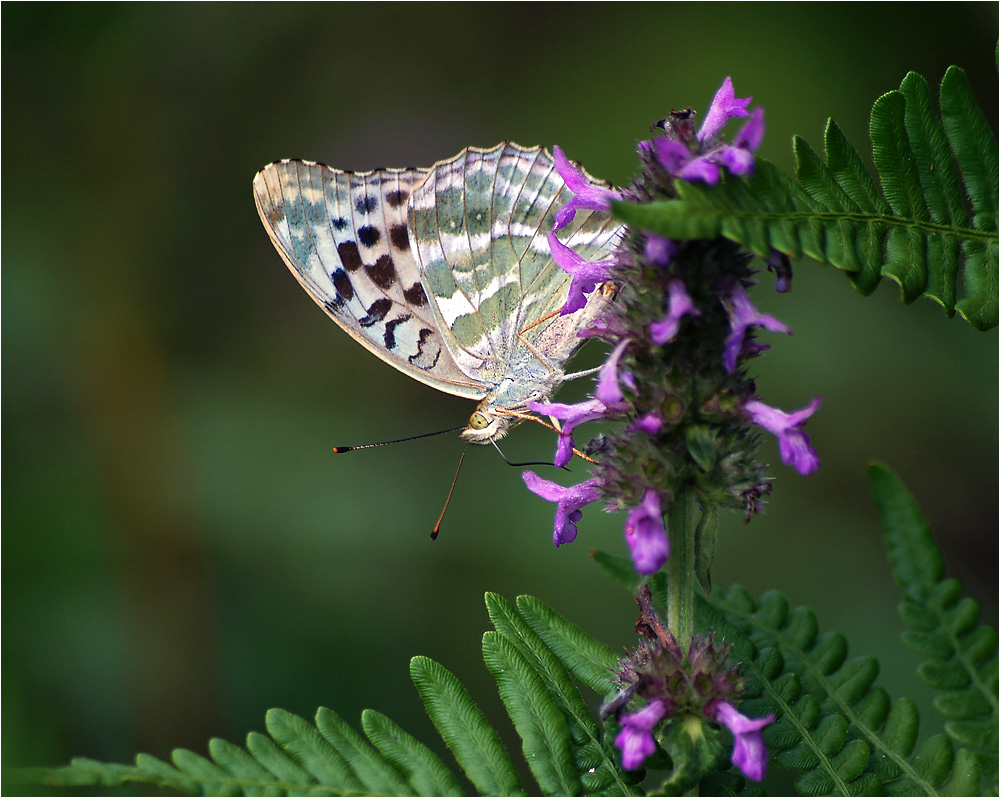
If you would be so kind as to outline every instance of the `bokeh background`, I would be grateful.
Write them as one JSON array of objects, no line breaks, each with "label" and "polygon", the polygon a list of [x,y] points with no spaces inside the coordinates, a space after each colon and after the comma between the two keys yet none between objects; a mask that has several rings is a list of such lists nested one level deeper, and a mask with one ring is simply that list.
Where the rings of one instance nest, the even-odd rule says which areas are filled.
[{"label": "bokeh background", "polygon": [[[330,447],[400,437],[465,423],[472,405],[415,383],[374,358],[334,326],[292,279],[268,241],[254,209],[250,180],[269,161],[296,156],[350,169],[431,164],[471,145],[558,143],[593,174],[623,183],[634,169],[634,142],[673,107],[705,109],[725,75],[766,110],[768,131],[760,154],[791,169],[791,135],[800,133],[819,150],[828,115],[866,155],[868,109],[912,68],[936,85],[949,64],[963,65],[991,122],[997,118],[997,4],[369,4],[359,5],[4,5],[2,10],[3,160],[3,751],[5,764],[58,764],[77,754],[126,762],[139,749],[164,757],[177,745],[203,752],[211,735],[241,741],[274,705],[308,716],[327,704],[356,725],[365,706],[386,712],[423,740],[432,733],[406,673],[409,656],[425,653],[458,673],[490,716],[507,727],[480,653],[485,591],[535,594],[616,648],[631,643],[635,605],[588,560],[592,546],[625,555],[621,518],[587,511],[577,542],[557,551],[551,544],[552,507],[526,491],[518,474],[487,448],[470,451],[439,540],[428,542],[461,449],[454,436],[334,457]],[[905,308],[890,283],[865,300],[834,269],[800,262],[791,295],[777,297],[766,279],[754,299],[795,329],[758,362],[758,386],[765,401],[792,410],[821,393],[825,404],[808,425],[823,467],[807,479],[782,466],[771,443],[775,492],[767,513],[747,526],[735,515],[723,520],[713,579],[720,586],[741,582],[757,595],[772,587],[818,610],[824,630],[849,630],[853,655],[877,654],[888,690],[922,697],[913,655],[898,652],[897,595],[885,561],[864,470],[871,457],[896,467],[920,499],[944,551],[948,572],[964,580],[995,624],[997,591],[997,333],[979,334],[926,300]],[[544,430],[520,428],[505,447],[512,459],[549,458],[554,443]]]}]

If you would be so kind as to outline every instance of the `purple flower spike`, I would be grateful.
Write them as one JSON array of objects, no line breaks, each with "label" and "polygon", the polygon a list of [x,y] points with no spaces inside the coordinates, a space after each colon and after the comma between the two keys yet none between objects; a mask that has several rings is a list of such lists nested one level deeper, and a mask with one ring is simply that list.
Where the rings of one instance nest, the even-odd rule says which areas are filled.
[{"label": "purple flower spike", "polygon": [[679,279],[675,279],[670,282],[668,292],[668,314],[662,321],[651,323],[650,328],[650,340],[657,345],[662,345],[674,339],[679,329],[681,318],[685,315],[701,316],[701,311],[695,306],[686,291],[683,282]]},{"label": "purple flower spike", "polygon": [[669,543],[662,517],[660,495],[654,490],[647,487],[639,506],[629,511],[625,529],[625,536],[631,550],[634,564],[637,571],[646,574],[652,574],[659,570],[666,561],[669,553]]},{"label": "purple flower spike", "polygon": [[766,405],[756,400],[750,400],[744,403],[744,409],[751,415],[752,421],[779,438],[779,450],[784,463],[795,468],[801,475],[808,475],[819,468],[819,456],[811,447],[809,437],[802,429],[806,421],[821,404],[821,398],[817,397],[809,405],[802,409],[789,414]]},{"label": "purple flower spike", "polygon": [[735,368],[737,359],[743,350],[744,339],[749,326],[760,326],[772,331],[793,334],[789,327],[772,316],[760,313],[753,305],[743,286],[737,282],[729,293],[728,306],[732,331],[725,343],[724,364],[728,372],[732,372]]},{"label": "purple flower spike", "polygon": [[600,480],[595,478],[568,488],[544,479],[529,471],[524,471],[522,476],[528,489],[547,500],[557,502],[554,530],[554,542],[556,546],[571,542],[575,539],[578,531],[576,524],[582,516],[582,507],[594,502],[600,498]]},{"label": "purple flower spike", "polygon": [[704,143],[712,141],[721,131],[731,117],[745,117],[750,114],[746,109],[753,97],[740,99],[735,97],[735,93],[730,76],[727,77],[715,96],[697,137],[700,142]]},{"label": "purple flower spike", "polygon": [[557,451],[554,461],[554,465],[561,468],[569,462],[573,454],[572,430],[580,424],[604,418],[608,413],[608,409],[603,402],[597,399],[591,399],[575,404],[568,404],[552,403],[546,404],[527,401],[528,408],[534,412],[552,417],[564,421],[563,429],[560,433]]},{"label": "purple flower spike", "polygon": [[561,311],[561,315],[572,313],[586,306],[588,294],[594,290],[599,284],[611,279],[608,269],[616,263],[613,259],[591,262],[585,260],[569,247],[561,242],[554,231],[549,233],[547,239],[553,259],[559,267],[572,276],[568,297]]},{"label": "purple flower spike", "polygon": [[719,701],[708,706],[708,715],[728,728],[734,736],[735,743],[731,760],[734,765],[739,768],[745,777],[754,781],[762,781],[765,777],[768,754],[762,735],[762,729],[774,721],[775,716],[771,714],[763,718],[753,719],[744,716],[726,701]]},{"label": "purple flower spike", "polygon": [[642,709],[634,713],[623,715],[621,719],[621,730],[615,741],[615,745],[622,751],[622,767],[627,770],[635,770],[641,767],[647,757],[655,752],[656,744],[651,731],[666,714],[666,705],[661,699],[653,699]]},{"label": "purple flower spike", "polygon": [[607,212],[610,208],[610,201],[622,199],[621,193],[599,186],[592,185],[582,170],[572,164],[559,146],[554,146],[553,153],[556,169],[568,188],[576,195],[557,212],[554,227],[555,231],[561,229],[570,223],[579,209],[587,209]]}]

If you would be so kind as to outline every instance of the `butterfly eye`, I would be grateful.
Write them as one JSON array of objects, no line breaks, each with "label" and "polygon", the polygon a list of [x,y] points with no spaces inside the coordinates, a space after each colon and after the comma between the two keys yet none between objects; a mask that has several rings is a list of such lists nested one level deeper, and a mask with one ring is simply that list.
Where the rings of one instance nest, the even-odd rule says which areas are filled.
[{"label": "butterfly eye", "polygon": [[476,411],[471,416],[469,420],[469,428],[476,430],[482,430],[489,426],[490,422],[485,415],[478,411]]}]

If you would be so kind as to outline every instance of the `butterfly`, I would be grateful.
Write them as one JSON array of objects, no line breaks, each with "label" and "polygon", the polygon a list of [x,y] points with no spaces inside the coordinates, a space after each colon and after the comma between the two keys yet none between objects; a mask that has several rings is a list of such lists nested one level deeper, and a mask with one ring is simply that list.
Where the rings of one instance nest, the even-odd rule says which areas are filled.
[{"label": "butterfly", "polygon": [[[258,213],[276,249],[300,284],[339,326],[367,349],[409,376],[449,394],[481,400],[461,438],[482,444],[497,440],[526,415],[528,401],[545,402],[567,377],[563,367],[584,340],[577,336],[611,301],[612,290],[597,288],[580,311],[562,316],[559,312],[567,298],[571,278],[552,260],[547,239],[557,211],[573,197],[546,150],[503,143],[491,149],[470,148],[427,169],[386,169],[363,172],[342,171],[309,161],[285,160],[271,164],[254,177],[254,193]],[[597,260],[617,244],[621,228],[608,214],[578,209],[572,222],[559,233],[560,240],[588,260]]]}]

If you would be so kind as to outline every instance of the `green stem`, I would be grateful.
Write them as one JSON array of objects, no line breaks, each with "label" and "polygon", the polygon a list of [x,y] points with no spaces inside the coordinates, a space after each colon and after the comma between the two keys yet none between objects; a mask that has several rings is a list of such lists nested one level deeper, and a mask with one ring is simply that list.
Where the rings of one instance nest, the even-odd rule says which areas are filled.
[{"label": "green stem", "polygon": [[695,558],[696,552],[695,540],[698,523],[698,516],[693,504],[694,498],[688,490],[680,490],[668,507],[667,524],[670,547],[670,555],[667,562],[667,626],[682,651],[687,651],[693,635],[694,623]]}]

